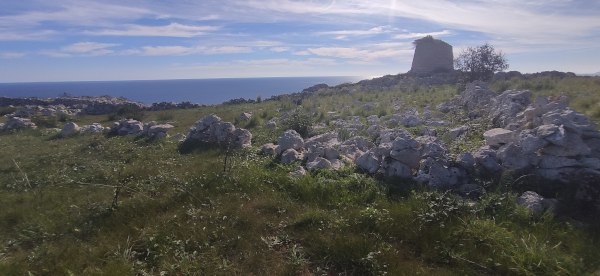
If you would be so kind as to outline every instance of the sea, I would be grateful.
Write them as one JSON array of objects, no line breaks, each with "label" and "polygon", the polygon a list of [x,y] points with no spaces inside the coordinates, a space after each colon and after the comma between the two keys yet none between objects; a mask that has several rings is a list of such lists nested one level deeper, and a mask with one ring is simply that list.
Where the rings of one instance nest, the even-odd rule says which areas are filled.
[{"label": "sea", "polygon": [[255,99],[260,98],[265,99],[278,95],[299,92],[313,85],[324,83],[332,86],[340,84],[356,82],[364,78],[353,76],[338,76],[336,77],[278,77],[256,78],[229,78],[205,79],[152,80],[108,81],[41,82],[21,83],[0,83],[0,96],[9,97],[27,97],[50,98],[66,95],[75,96],[99,96],[106,95],[125,98],[147,104],[159,102],[187,102],[210,105],[222,103],[229,100],[241,98],[248,99]]}]

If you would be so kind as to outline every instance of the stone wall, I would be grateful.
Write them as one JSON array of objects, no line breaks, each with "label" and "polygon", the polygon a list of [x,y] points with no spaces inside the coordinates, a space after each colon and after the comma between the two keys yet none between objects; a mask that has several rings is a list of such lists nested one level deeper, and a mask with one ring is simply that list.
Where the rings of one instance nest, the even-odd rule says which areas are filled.
[{"label": "stone wall", "polygon": [[426,75],[439,72],[447,72],[453,70],[453,53],[452,46],[441,40],[435,39],[430,36],[428,36],[415,41],[415,53],[413,59],[411,71],[409,72],[420,75]]}]

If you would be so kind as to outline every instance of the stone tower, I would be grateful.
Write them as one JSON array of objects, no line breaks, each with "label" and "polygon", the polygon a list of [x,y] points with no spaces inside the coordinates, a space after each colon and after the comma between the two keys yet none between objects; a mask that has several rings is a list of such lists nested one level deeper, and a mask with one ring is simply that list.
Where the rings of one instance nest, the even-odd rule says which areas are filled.
[{"label": "stone tower", "polygon": [[415,49],[412,65],[410,72],[419,75],[428,75],[439,72],[448,72],[453,70],[453,53],[452,46],[441,40],[435,39],[431,36],[427,36],[425,37],[414,41]]}]

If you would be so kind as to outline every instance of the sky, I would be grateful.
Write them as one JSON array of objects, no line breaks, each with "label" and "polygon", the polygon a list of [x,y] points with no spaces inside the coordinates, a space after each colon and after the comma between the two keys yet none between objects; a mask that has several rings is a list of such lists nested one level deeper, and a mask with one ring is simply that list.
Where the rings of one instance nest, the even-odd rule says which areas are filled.
[{"label": "sky", "polygon": [[512,71],[531,72],[553,70],[586,73],[600,72],[600,0],[429,0],[425,1],[377,0],[93,0],[0,0],[0,82],[173,79],[312,76],[359,76],[370,77],[408,72],[414,50],[413,41],[426,35],[432,35],[453,45],[455,56],[465,48],[490,43],[505,54]]}]

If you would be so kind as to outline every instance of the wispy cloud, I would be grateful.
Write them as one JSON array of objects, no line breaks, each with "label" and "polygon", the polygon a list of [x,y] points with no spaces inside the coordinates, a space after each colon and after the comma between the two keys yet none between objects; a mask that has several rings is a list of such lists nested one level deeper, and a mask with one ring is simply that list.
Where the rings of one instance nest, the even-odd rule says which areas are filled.
[{"label": "wispy cloud", "polygon": [[371,61],[379,59],[388,58],[401,57],[407,55],[412,55],[412,50],[405,50],[392,48],[382,49],[372,49],[364,48],[364,49],[353,47],[320,47],[316,48],[308,48],[305,52],[301,52],[301,54],[310,54],[320,56],[330,57],[346,59],[365,60]]},{"label": "wispy cloud", "polygon": [[412,32],[393,35],[392,38],[402,40],[407,39],[412,39],[421,38],[429,35],[437,37],[439,37],[451,35],[451,32],[448,30],[442,30],[444,31],[434,32],[420,33],[416,33]]},{"label": "wispy cloud", "polygon": [[44,50],[40,51],[40,54],[51,57],[61,57],[84,56],[100,56],[112,54],[115,52],[112,48],[120,44],[107,43],[103,43],[86,41],[71,44],[63,47],[57,50]]},{"label": "wispy cloud", "polygon": [[29,41],[42,40],[46,40],[55,35],[58,32],[51,30],[26,30],[28,31],[21,30],[17,30],[5,28],[0,28],[0,41]]},{"label": "wispy cloud", "polygon": [[169,25],[159,26],[130,25],[126,25],[124,28],[118,29],[106,29],[94,31],[85,31],[84,34],[104,36],[145,36],[149,37],[153,36],[172,37],[182,37],[186,38],[205,35],[210,32],[211,32],[221,29],[217,26],[205,26],[187,25],[176,23],[170,23]]},{"label": "wispy cloud", "polygon": [[78,42],[80,43],[76,43],[63,47],[62,50],[63,52],[70,53],[93,53],[99,51],[105,50],[119,45],[117,44],[109,43],[87,42]]},{"label": "wispy cloud", "polygon": [[396,29],[389,26],[378,26],[369,29],[361,30],[346,30],[330,31],[318,32],[317,35],[333,35],[337,39],[345,39],[352,36],[367,36],[376,35],[380,34],[387,33],[394,31]]},{"label": "wispy cloud", "polygon": [[5,59],[16,59],[21,58],[27,55],[25,54],[27,53],[19,52],[0,52],[0,58]]},{"label": "wispy cloud", "polygon": [[270,52],[271,51],[279,53],[290,51],[292,49],[289,47],[285,47],[282,46],[278,47],[274,47],[270,48]]},{"label": "wispy cloud", "polygon": [[252,48],[248,47],[232,46],[204,47],[206,46],[191,47],[179,46],[146,46],[136,49],[132,49],[126,50],[121,52],[120,55],[154,56],[169,56],[200,55],[210,55],[231,54],[248,53],[252,51]]}]

